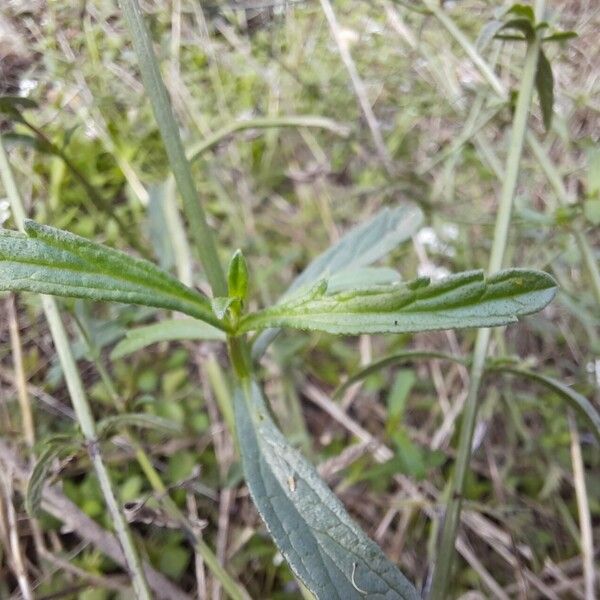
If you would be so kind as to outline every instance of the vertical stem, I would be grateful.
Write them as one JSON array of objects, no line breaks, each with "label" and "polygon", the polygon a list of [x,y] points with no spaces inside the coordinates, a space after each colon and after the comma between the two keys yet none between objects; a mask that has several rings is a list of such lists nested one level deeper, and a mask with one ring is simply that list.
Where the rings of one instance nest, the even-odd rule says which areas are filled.
[{"label": "vertical stem", "polygon": [[139,5],[138,0],[121,0],[121,6],[131,34],[134,47],[137,55],[143,82],[150,99],[153,110],[177,185],[183,200],[192,235],[198,248],[200,258],[215,296],[224,296],[228,293],[225,278],[218,256],[211,229],[208,225],[205,214],[196,191],[189,164],[186,158],[169,99],[152,46],[152,42]]},{"label": "vertical stem", "polygon": [[[71,400],[83,435],[88,445],[88,451],[112,519],[116,534],[122,546],[131,575],[136,598],[143,600],[150,600],[150,594],[139,556],[129,529],[114,494],[108,472],[99,452],[98,443],[96,439],[95,424],[89,403],[73,356],[65,329],[55,299],[49,296],[41,295],[42,304],[64,375]],[[16,224],[22,231],[25,215],[22,202],[15,182],[1,136],[0,137],[0,175],[11,205]]]},{"label": "vertical stem", "polygon": [[[438,557],[434,572],[430,598],[440,600],[447,596],[454,553],[455,544],[462,503],[462,495],[471,454],[472,444],[478,406],[478,397],[491,333],[491,329],[479,329],[476,340],[469,389],[463,415],[454,475],[450,488],[450,493],[444,521]],[[520,88],[514,118],[504,180],[500,198],[488,271],[492,274],[501,268],[507,244],[514,195],[516,188],[523,145],[527,128],[527,121],[535,84],[535,77],[542,36],[538,33],[535,39],[528,45]],[[537,10],[538,17],[543,11],[543,1],[538,1]]]},{"label": "vertical stem", "polygon": [[[428,8],[456,41],[470,58],[481,74],[499,98],[506,99],[508,93],[501,81],[475,47],[447,14],[432,0],[425,0]],[[563,183],[550,159],[532,132],[527,132],[526,137],[528,144],[554,190],[560,202],[564,205],[568,204],[568,196]],[[592,287],[597,303],[600,304],[600,268],[584,232],[574,229],[573,234],[591,279]],[[536,0],[536,15],[540,15],[544,8],[544,0]]]}]

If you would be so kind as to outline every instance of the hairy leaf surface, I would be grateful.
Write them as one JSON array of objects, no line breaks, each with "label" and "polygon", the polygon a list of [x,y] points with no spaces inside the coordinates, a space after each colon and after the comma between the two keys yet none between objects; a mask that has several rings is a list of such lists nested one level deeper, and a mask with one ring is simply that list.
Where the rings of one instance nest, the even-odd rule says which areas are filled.
[{"label": "hairy leaf surface", "polygon": [[23,291],[103,301],[111,301],[150,306],[183,312],[222,328],[211,309],[209,299],[189,288],[151,263],[58,229],[26,221],[25,228],[27,235],[7,230],[0,230],[0,290]]},{"label": "hairy leaf surface", "polygon": [[[284,301],[320,279],[329,279],[341,272],[348,273],[353,271],[364,274],[362,269],[382,258],[401,243],[410,238],[420,227],[423,221],[423,214],[420,208],[413,204],[408,203],[393,209],[384,208],[370,220],[352,229],[335,244],[312,261],[300,275],[295,279],[282,297]],[[261,332],[254,345],[252,354],[256,357],[261,356],[277,334],[277,330]]]},{"label": "hairy leaf surface", "polygon": [[327,294],[326,282],[321,282],[304,295],[244,317],[240,324],[239,332],[274,327],[288,327],[354,335],[366,333],[409,332],[455,328],[500,326],[517,321],[518,317],[539,311],[549,303],[555,295],[556,285],[552,277],[542,272],[527,270],[513,269],[500,272],[486,279],[482,271],[471,271],[451,276],[437,283],[432,283],[423,278],[404,284],[373,289]]},{"label": "hairy leaf surface", "polygon": [[419,596],[415,589],[402,574],[385,556],[381,550],[351,519],[340,502],[318,475],[316,471],[286,440],[271,420],[258,385],[247,382],[247,387],[236,391],[235,399],[236,421],[245,475],[253,500],[277,545],[294,572],[320,600],[361,600],[368,598],[375,600],[417,600]]}]

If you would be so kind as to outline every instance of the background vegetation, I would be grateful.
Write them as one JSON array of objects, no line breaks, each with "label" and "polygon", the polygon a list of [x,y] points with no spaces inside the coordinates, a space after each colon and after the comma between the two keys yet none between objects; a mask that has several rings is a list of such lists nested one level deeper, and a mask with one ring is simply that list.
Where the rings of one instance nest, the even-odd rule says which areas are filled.
[{"label": "background vegetation", "polygon": [[[224,248],[242,248],[252,270],[251,304],[256,307],[272,303],[301,269],[340,235],[381,208],[412,199],[423,207],[428,222],[414,240],[395,251],[387,262],[407,279],[487,266],[512,117],[511,94],[518,89],[526,49],[520,43],[493,41],[480,50],[505,91],[498,92],[440,20],[416,3],[341,1],[334,4],[336,23],[326,19],[321,2],[309,1],[242,10],[220,3],[156,1],[143,3],[186,146],[190,148],[224,129],[249,120],[303,115],[330,119],[316,127],[275,127],[234,131],[192,163],[205,208]],[[1,125],[30,217],[128,251],[142,253],[203,289],[205,279],[190,255],[179,221],[161,207],[173,191],[166,158],[140,79],[129,36],[116,3],[12,2],[3,5],[0,21],[0,92],[27,96],[38,104],[23,111],[27,124],[7,116]],[[349,338],[291,332],[279,337],[261,364],[273,410],[283,431],[315,464],[355,518],[411,580],[426,586],[434,558],[445,486],[454,466],[457,427],[468,384],[467,367],[431,358],[388,366],[332,399],[335,389],[362,365],[397,351],[434,350],[469,357],[475,331]],[[451,597],[589,598],[589,565],[596,569],[600,537],[600,455],[596,440],[555,395],[533,383],[493,373],[484,381]],[[525,146],[506,263],[552,272],[561,289],[551,307],[492,338],[495,355],[520,357],[520,364],[556,378],[598,404],[600,380],[600,287],[588,268],[598,260],[600,238],[599,9],[594,1],[549,2],[547,21],[557,29],[576,31],[577,37],[546,48],[554,73],[555,116],[547,133],[538,103],[528,123],[537,144]],[[242,483],[238,457],[222,415],[230,394],[221,343],[161,343],[130,354],[110,352],[131,326],[161,320],[159,310],[60,301],[97,420],[115,413],[115,403],[180,423],[183,434],[143,433],[143,444],[177,504],[187,513],[230,573],[255,598],[297,598],[303,594],[263,527]],[[55,434],[72,435],[75,427],[65,384],[37,296],[3,297],[0,318],[1,470],[0,597],[18,597],[25,577],[37,598],[127,598],[124,573],[95,524],[111,529],[110,518],[85,452],[73,452],[54,463],[50,477],[63,508],[30,520],[22,502],[30,447]],[[117,436],[104,446],[104,456],[147,559],[156,567],[166,597],[220,597],[219,583],[192,550],[184,531],[168,522],[126,436]],[[498,3],[466,0],[444,5],[444,10],[474,44],[493,17]],[[8,228],[16,224],[0,199],[0,218]],[[31,407],[32,424],[22,417]]]}]

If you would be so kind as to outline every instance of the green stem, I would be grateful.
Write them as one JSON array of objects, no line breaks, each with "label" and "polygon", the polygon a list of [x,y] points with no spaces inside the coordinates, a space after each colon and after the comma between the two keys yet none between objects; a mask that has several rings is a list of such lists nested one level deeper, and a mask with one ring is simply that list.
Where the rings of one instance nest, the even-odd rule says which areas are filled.
[{"label": "green stem", "polygon": [[[437,561],[434,572],[431,593],[431,600],[440,600],[447,597],[458,525],[460,518],[463,491],[470,459],[478,406],[478,397],[491,333],[491,329],[480,329],[477,334],[471,371],[470,384],[463,415],[454,475],[451,485]],[[493,273],[501,269],[507,244],[511,215],[525,136],[527,129],[527,121],[533,95],[538,58],[541,45],[541,33],[528,45],[520,89],[515,112],[508,155],[496,222],[488,272]],[[542,11],[544,2],[538,2],[538,16]]]},{"label": "green stem", "polygon": [[[55,299],[49,296],[41,295],[42,304],[63,372],[73,407],[83,435],[87,443],[89,455],[97,477],[114,526],[115,532],[121,544],[131,576],[136,599],[149,600],[151,597],[139,556],[125,518],[120,509],[111,483],[109,474],[100,454],[96,435],[94,418],[74,359],[66,332]],[[22,201],[15,182],[1,136],[0,137],[0,175],[11,205],[14,218],[19,229],[23,230],[25,214]]]},{"label": "green stem", "polygon": [[137,0],[121,0],[121,6],[131,34],[134,47],[137,55],[143,82],[149,97],[173,173],[175,180],[184,203],[185,210],[198,251],[214,296],[227,296],[227,286],[223,270],[219,260],[211,229],[208,225],[205,214],[196,191],[191,171],[183,147],[167,93],[152,46],[152,42]]}]

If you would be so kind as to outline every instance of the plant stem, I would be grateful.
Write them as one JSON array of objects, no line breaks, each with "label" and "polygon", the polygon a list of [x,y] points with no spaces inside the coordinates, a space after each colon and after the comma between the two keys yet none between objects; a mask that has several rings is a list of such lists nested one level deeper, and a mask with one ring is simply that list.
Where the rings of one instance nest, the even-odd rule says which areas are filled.
[{"label": "plant stem", "polygon": [[195,187],[191,171],[183,147],[167,93],[152,46],[152,42],[137,0],[121,0],[121,6],[131,34],[134,47],[137,55],[143,82],[151,102],[153,110],[176,182],[183,200],[192,235],[198,249],[200,259],[203,265],[214,296],[227,296],[227,286],[223,270],[219,260],[211,229],[208,224]]},{"label": "plant stem", "polygon": [[[478,406],[478,397],[491,333],[491,329],[479,329],[476,340],[469,389],[463,414],[454,476],[451,484],[437,560],[435,567],[430,598],[434,600],[441,600],[447,596],[454,553],[455,544],[462,503],[462,495],[471,454],[474,431]],[[501,269],[507,244],[509,228],[521,157],[527,126],[527,121],[535,84],[535,77],[541,42],[541,34],[537,33],[535,40],[528,45],[522,78],[513,123],[504,179],[500,198],[488,271],[491,274]],[[543,0],[537,4],[537,14],[541,15],[544,4]]]},{"label": "plant stem", "polygon": [[[176,183],[184,202],[184,206],[201,259],[214,296],[227,296],[227,284],[218,256],[212,233],[207,223],[206,218],[195,189],[189,163],[185,155],[168,97],[152,47],[152,43],[137,0],[121,0],[121,5],[130,30],[140,65],[143,82],[151,101],[153,109],[166,150]],[[212,551],[200,538],[197,542],[197,549],[209,568],[219,580],[225,589],[234,600],[245,600],[249,597],[228,575]],[[237,339],[234,345],[236,351],[229,354],[233,365],[237,364],[238,350],[242,356],[248,355],[244,340]],[[157,491],[166,491],[157,474],[149,479]],[[178,509],[169,497],[167,504],[173,510]]]},{"label": "plant stem", "polygon": [[[89,455],[91,460],[115,528],[115,532],[121,544],[131,576],[136,599],[149,600],[151,597],[139,556],[130,531],[116,499],[110,480],[109,474],[100,454],[96,435],[94,418],[74,359],[66,332],[55,299],[49,296],[41,295],[42,304],[63,372],[73,407],[83,435],[87,443]],[[11,205],[14,218],[19,229],[23,230],[25,214],[22,201],[15,182],[1,136],[0,137],[0,175]]]}]

